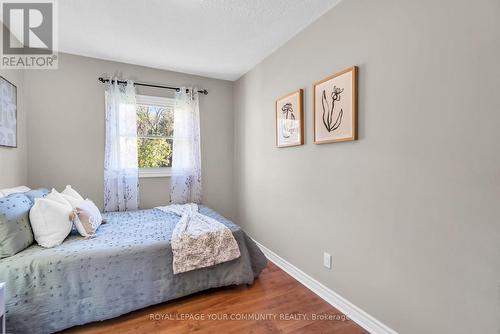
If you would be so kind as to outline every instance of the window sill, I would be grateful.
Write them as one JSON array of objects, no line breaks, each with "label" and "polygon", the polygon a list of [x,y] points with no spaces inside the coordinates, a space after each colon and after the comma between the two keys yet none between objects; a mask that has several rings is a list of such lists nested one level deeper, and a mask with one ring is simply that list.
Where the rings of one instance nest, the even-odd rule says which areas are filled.
[{"label": "window sill", "polygon": [[163,178],[170,177],[171,175],[171,168],[165,167],[167,168],[143,168],[139,169],[139,178]]}]

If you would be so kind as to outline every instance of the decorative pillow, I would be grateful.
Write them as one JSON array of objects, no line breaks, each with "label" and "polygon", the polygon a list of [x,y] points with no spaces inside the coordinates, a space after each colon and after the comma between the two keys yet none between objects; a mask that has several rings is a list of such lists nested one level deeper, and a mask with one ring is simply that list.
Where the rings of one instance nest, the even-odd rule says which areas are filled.
[{"label": "decorative pillow", "polygon": [[72,206],[56,191],[54,190],[44,198],[37,198],[30,212],[30,220],[35,239],[40,246],[48,248],[56,246],[62,243],[72,230],[72,223],[69,218],[72,211]]},{"label": "decorative pillow", "polygon": [[33,235],[29,220],[29,214],[32,204],[28,197],[23,194],[16,193],[0,199],[0,258],[9,257],[21,251],[29,246],[33,243]]},{"label": "decorative pillow", "polygon": [[76,208],[73,211],[70,217],[79,233],[83,236],[87,238],[94,236],[97,229],[103,222],[103,220],[100,212],[96,205],[89,199],[86,199],[78,204]]},{"label": "decorative pillow", "polygon": [[0,194],[5,197],[11,194],[18,193],[23,193],[31,190],[29,187],[25,186],[19,186],[17,187],[1,189],[0,192]]},{"label": "decorative pillow", "polygon": [[58,203],[72,207],[71,203],[68,201],[67,201],[65,196],[64,196],[55,189],[53,188],[49,194],[45,196],[45,198],[58,202]]},{"label": "decorative pillow", "polygon": [[66,200],[70,203],[73,208],[76,208],[77,205],[83,201],[84,201],[84,199],[77,191],[73,189],[71,185],[67,185],[66,187],[61,193]]},{"label": "decorative pillow", "polygon": [[34,189],[24,193],[24,195],[28,197],[30,200],[33,205],[34,203],[36,198],[39,198],[47,196],[49,192],[48,189],[42,188],[38,189]]}]

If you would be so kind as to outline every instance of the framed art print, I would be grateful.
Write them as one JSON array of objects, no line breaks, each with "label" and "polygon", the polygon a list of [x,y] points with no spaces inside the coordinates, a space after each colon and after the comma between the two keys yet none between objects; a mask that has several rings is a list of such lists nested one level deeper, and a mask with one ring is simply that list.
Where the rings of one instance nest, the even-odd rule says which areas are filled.
[{"label": "framed art print", "polygon": [[16,86],[0,76],[0,146],[13,147],[17,147],[17,90]]},{"label": "framed art print", "polygon": [[357,140],[357,67],[353,66],[343,71],[328,77],[314,84],[313,89],[314,94],[313,109],[314,143],[318,144]]},{"label": "framed art print", "polygon": [[276,135],[276,147],[285,147],[303,145],[304,143],[304,128],[303,124],[304,120],[303,109],[303,90],[300,89],[280,98],[276,102],[275,109],[276,129],[275,131]]}]

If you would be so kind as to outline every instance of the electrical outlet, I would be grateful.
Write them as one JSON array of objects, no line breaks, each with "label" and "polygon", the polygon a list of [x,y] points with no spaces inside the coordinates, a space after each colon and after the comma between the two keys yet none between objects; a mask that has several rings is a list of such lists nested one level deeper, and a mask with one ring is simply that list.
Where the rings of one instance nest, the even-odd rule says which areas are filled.
[{"label": "electrical outlet", "polygon": [[331,255],[328,253],[324,252],[323,263],[324,267],[331,269],[332,267]]}]

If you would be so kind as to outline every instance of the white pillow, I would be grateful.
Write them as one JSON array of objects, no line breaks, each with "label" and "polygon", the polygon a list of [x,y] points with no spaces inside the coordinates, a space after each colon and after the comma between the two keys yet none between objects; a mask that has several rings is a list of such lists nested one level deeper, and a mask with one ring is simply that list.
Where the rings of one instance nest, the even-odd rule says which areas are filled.
[{"label": "white pillow", "polygon": [[35,239],[40,246],[48,248],[60,245],[72,230],[72,223],[69,217],[72,211],[71,205],[65,201],[63,197],[56,191],[53,191],[44,198],[39,198],[35,199],[35,203],[30,211],[30,219],[31,225]]},{"label": "white pillow", "polygon": [[72,185],[67,185],[65,189],[61,193],[65,199],[69,202],[72,207],[72,208],[76,208],[78,204],[84,201],[83,197],[75,190],[70,186]]},{"label": "white pillow", "polygon": [[1,189],[0,192],[0,197],[5,197],[11,194],[16,193],[21,193],[26,192],[31,190],[29,187],[25,186],[19,186],[17,187]]},{"label": "white pillow", "polygon": [[64,205],[72,207],[71,203],[69,202],[63,194],[58,192],[57,190],[53,188],[51,191],[45,198],[48,199],[52,200]]},{"label": "white pillow", "polygon": [[102,216],[99,210],[96,206],[90,199],[87,199],[82,202],[80,202],[73,212],[72,216],[72,220],[76,228],[81,235],[87,238],[94,236],[97,229],[103,221]]}]

